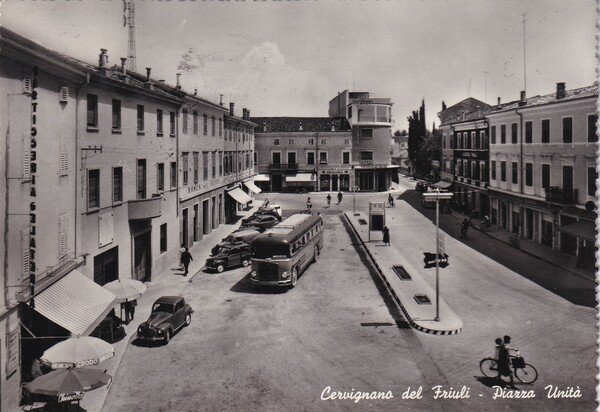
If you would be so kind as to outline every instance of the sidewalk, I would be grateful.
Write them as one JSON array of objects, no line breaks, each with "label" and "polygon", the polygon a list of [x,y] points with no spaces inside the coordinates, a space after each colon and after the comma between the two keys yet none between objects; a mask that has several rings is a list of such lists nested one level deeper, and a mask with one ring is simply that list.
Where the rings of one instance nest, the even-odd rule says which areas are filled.
[{"label": "sidewalk", "polygon": [[[537,258],[590,280],[595,280],[595,275],[594,271],[576,267],[577,262],[577,258],[560,252],[547,247],[530,240],[519,237],[519,250],[529,255]],[[490,237],[510,245],[510,240],[511,232],[497,227],[493,226],[490,230],[483,232]],[[464,220],[467,216],[456,211],[452,210],[450,215],[457,220],[458,224]],[[472,229],[480,231],[480,224],[483,220],[474,218],[472,221]]]},{"label": "sidewalk", "polygon": [[[236,223],[220,225],[189,249],[194,259],[190,264],[188,277],[182,277],[183,270],[179,270],[179,262],[175,262],[171,270],[153,275],[152,282],[147,283],[148,289],[137,301],[137,305],[135,313],[135,319],[127,325],[124,325],[125,335],[121,340],[113,343],[115,350],[115,356],[96,366],[97,369],[107,370],[108,374],[114,377],[117,373],[120,364],[129,345],[135,338],[138,325],[149,317],[152,305],[157,298],[166,294],[179,294],[181,289],[197,275],[203,275],[201,271],[212,248],[240,226],[242,218],[250,215],[256,211],[263,201],[254,199],[252,208],[238,213],[240,217]],[[110,385],[86,393],[81,403],[82,408],[90,412],[100,412],[111,387]]]},{"label": "sidewalk", "polygon": [[[369,237],[367,224],[368,216],[361,212],[354,213],[345,211],[344,215],[361,243],[370,259],[375,266],[396,302],[402,310],[408,321],[415,329],[431,334],[448,335],[459,333],[462,329],[463,323],[458,316],[443,299],[440,299],[440,306],[439,310],[440,320],[435,320],[436,309],[435,304],[435,291],[424,278],[419,270],[408,262],[402,255],[395,245],[389,246],[384,246],[381,240],[367,240]],[[401,280],[392,267],[399,265],[403,267],[410,279]],[[416,295],[424,295],[429,298],[430,302],[423,304],[419,304],[416,299]],[[372,236],[380,238],[381,234],[372,233]]]}]

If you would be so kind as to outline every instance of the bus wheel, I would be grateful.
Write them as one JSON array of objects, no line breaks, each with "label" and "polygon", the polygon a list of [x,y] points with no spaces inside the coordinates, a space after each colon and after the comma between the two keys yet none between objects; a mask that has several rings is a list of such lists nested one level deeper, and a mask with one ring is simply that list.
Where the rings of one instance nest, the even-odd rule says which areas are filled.
[{"label": "bus wheel", "polygon": [[294,287],[297,285],[298,277],[298,271],[297,267],[293,269],[291,277],[291,286]]}]

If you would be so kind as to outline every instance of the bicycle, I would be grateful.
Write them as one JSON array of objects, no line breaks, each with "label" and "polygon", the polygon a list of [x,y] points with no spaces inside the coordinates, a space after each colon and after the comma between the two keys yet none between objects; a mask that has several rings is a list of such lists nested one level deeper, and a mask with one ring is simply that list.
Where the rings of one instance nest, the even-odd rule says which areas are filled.
[{"label": "bicycle", "polygon": [[[515,377],[522,383],[527,384],[531,384],[536,381],[538,377],[538,373],[535,367],[525,362],[523,357],[518,354],[517,356],[510,356],[511,360],[511,365]],[[484,376],[488,378],[498,378],[498,373],[497,360],[493,358],[485,358],[480,361],[480,369]]]}]

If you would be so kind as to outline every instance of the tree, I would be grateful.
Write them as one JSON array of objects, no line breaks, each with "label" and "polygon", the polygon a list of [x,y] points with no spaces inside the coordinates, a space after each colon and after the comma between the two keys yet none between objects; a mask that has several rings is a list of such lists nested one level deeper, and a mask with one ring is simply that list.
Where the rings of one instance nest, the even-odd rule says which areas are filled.
[{"label": "tree", "polygon": [[407,118],[409,124],[408,137],[408,152],[409,158],[414,166],[417,174],[424,174],[425,170],[430,169],[426,164],[422,164],[423,158],[419,153],[424,140],[427,135],[427,131],[425,121],[425,104],[423,99],[422,103],[418,111],[413,111],[411,116]]}]

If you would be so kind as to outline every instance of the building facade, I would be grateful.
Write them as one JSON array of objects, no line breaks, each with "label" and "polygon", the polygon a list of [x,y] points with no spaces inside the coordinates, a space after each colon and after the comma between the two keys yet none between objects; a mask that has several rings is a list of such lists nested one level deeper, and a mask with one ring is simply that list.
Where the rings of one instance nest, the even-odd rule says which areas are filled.
[{"label": "building facade", "polygon": [[500,107],[487,115],[490,131],[490,173],[489,188],[492,223],[522,237],[570,255],[578,256],[585,266],[593,267],[594,255],[596,184],[597,121],[596,102],[598,95],[597,85],[566,91],[564,83],[558,83],[554,94],[526,98],[523,91],[519,100]]}]

